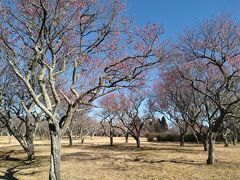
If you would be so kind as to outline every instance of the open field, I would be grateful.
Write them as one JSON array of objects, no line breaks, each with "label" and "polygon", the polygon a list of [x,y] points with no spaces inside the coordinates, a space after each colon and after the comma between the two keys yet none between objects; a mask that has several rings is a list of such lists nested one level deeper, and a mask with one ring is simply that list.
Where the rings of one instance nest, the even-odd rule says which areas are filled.
[{"label": "open field", "polygon": [[[218,144],[216,148],[216,164],[212,166],[206,165],[207,153],[203,151],[201,145],[193,144],[188,144],[184,147],[179,147],[178,143],[148,143],[143,137],[141,149],[137,149],[133,139],[130,140],[128,145],[124,144],[124,138],[114,138],[115,145],[112,147],[108,146],[108,137],[96,137],[92,140],[87,138],[85,144],[81,144],[75,139],[73,147],[68,147],[68,139],[62,140],[62,158],[61,171],[62,179],[110,179],[165,179],[240,179],[240,145],[224,148],[222,144]],[[0,137],[0,179],[48,179],[49,159],[49,140],[42,141],[38,140],[35,141],[36,159],[31,165],[24,163],[26,156],[20,146],[15,140],[9,145],[6,137]]]}]

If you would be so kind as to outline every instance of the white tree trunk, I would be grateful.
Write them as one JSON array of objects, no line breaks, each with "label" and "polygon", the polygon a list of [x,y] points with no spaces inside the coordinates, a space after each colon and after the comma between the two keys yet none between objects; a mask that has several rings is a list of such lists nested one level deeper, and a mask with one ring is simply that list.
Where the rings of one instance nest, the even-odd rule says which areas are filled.
[{"label": "white tree trunk", "polygon": [[56,131],[56,128],[53,124],[49,125],[50,134],[51,144],[51,148],[50,163],[49,180],[60,180],[60,170],[61,152],[61,139],[60,135],[58,131]]}]

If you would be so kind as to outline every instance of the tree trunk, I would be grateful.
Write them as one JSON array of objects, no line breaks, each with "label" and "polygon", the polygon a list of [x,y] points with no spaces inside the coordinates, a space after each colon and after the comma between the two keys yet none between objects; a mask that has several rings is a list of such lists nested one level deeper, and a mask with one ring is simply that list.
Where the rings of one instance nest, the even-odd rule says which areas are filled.
[{"label": "tree trunk", "polygon": [[204,149],[204,151],[208,151],[208,139],[203,139],[202,142]]},{"label": "tree trunk", "polygon": [[140,148],[140,136],[137,136],[136,139],[137,148]]},{"label": "tree trunk", "polygon": [[233,145],[236,145],[237,143],[237,135],[234,134],[232,137],[232,141]]},{"label": "tree trunk", "polygon": [[113,131],[111,127],[110,130],[109,134],[110,140],[110,146],[113,146]]},{"label": "tree trunk", "polygon": [[113,146],[113,136],[110,136],[110,146]]},{"label": "tree trunk", "polygon": [[207,134],[204,134],[200,133],[199,135],[198,133],[198,138],[199,138],[203,146],[204,150],[204,151],[208,151],[208,139]]},{"label": "tree trunk", "polygon": [[25,150],[27,154],[29,162],[30,161],[31,161],[35,159],[34,146],[32,143],[30,146],[29,144],[29,147]]},{"label": "tree trunk", "polygon": [[185,134],[180,134],[180,146],[184,146],[184,140]]},{"label": "tree trunk", "polygon": [[69,146],[70,148],[73,144],[72,131],[70,130],[68,130],[69,144]]},{"label": "tree trunk", "polygon": [[227,138],[224,138],[224,147],[228,147],[229,146]]},{"label": "tree trunk", "polygon": [[34,148],[33,139],[29,139],[27,140],[23,139],[19,139],[21,138],[16,136],[16,138],[23,148],[25,152],[27,155],[27,160],[31,162],[31,161],[35,159],[35,155]]},{"label": "tree trunk", "polygon": [[228,147],[229,146],[227,136],[227,132],[223,133],[222,134],[224,142],[224,147]]},{"label": "tree trunk", "polygon": [[125,135],[125,143],[128,143],[128,139],[129,135],[127,132]]},{"label": "tree trunk", "polygon": [[39,136],[40,140],[43,140],[42,133],[40,131]]},{"label": "tree trunk", "polygon": [[208,151],[208,155],[207,164],[214,164],[215,158],[215,137],[214,133],[210,133],[208,137],[208,145],[209,143]]},{"label": "tree trunk", "polygon": [[60,180],[60,170],[61,152],[61,143],[59,131],[57,130],[56,125],[52,124],[49,124],[50,137],[51,141],[51,150],[50,163],[49,180]]},{"label": "tree trunk", "polygon": [[91,134],[91,140],[93,140],[94,135],[95,137],[95,132]]},{"label": "tree trunk", "polygon": [[29,162],[30,161],[31,161],[35,159],[35,154],[33,140],[34,142],[34,135],[32,134],[29,135],[32,137],[30,137],[26,140],[27,144],[27,149],[25,150],[27,154]]},{"label": "tree trunk", "polygon": [[83,132],[83,128],[80,128],[80,134],[79,135],[81,143],[82,145],[84,142],[84,137]]},{"label": "tree trunk", "polygon": [[8,144],[11,144],[11,138],[12,140],[11,135],[8,131],[7,133],[8,139]]},{"label": "tree trunk", "polygon": [[195,138],[197,144],[199,144],[198,136],[197,136],[195,132],[192,131],[193,134]]},{"label": "tree trunk", "polygon": [[14,136],[20,144],[24,150],[27,155],[27,160],[31,162],[31,161],[35,159],[35,154],[33,140],[34,142],[34,137],[33,132],[35,131],[29,131],[28,133],[27,131],[25,135],[21,135],[16,133],[13,133]]}]

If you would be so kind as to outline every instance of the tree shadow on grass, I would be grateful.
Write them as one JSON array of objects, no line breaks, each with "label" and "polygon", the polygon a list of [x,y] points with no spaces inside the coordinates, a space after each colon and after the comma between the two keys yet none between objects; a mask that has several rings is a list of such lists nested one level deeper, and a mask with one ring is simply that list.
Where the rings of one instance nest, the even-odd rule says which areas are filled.
[{"label": "tree shadow on grass", "polygon": [[0,179],[12,180],[16,180],[19,178],[14,177],[16,174],[17,173],[24,175],[32,175],[38,173],[38,172],[20,173],[18,173],[22,170],[25,170],[30,168],[33,167],[37,166],[41,166],[42,160],[42,158],[37,157],[37,159],[36,159],[31,162],[30,162],[26,160],[10,157],[10,155],[14,153],[14,150],[12,150],[10,151],[0,155],[0,160],[3,161],[7,162],[8,165],[6,165],[11,167],[7,168],[7,166],[5,171],[0,171],[4,174],[2,175],[0,175]]},{"label": "tree shadow on grass", "polygon": [[[17,172],[18,174],[21,170],[25,170],[29,167],[25,166],[30,164],[19,164],[21,165],[17,165],[10,168],[6,169],[6,171],[2,171],[3,174],[4,172],[4,175],[0,175],[0,179],[7,180],[16,180],[19,178],[14,177]],[[23,175],[33,175],[40,172],[30,172],[28,173],[20,173]]]},{"label": "tree shadow on grass", "polygon": [[150,163],[169,163],[182,164],[197,165],[202,165],[202,163],[197,163],[193,160],[181,160],[175,159],[171,159],[169,160],[144,160],[141,162]]},{"label": "tree shadow on grass", "polygon": [[180,164],[185,164],[192,165],[196,166],[203,165],[203,163],[200,163],[193,160],[181,159],[159,159],[161,160],[155,159],[147,159],[140,155],[134,155],[127,157],[116,156],[111,154],[112,153],[101,153],[83,152],[73,152],[75,153],[71,153],[63,155],[62,156],[62,161],[68,161],[87,162],[95,161],[110,162],[115,162],[122,163],[124,164],[128,162],[132,163],[149,164],[169,163]]},{"label": "tree shadow on grass", "polygon": [[13,150],[6,152],[0,155],[0,160],[14,161],[23,161],[21,159],[17,158],[10,157],[11,154],[14,153],[14,150]]},{"label": "tree shadow on grass", "polygon": [[90,152],[89,153],[87,152],[73,152],[75,153],[70,153],[62,155],[61,157],[61,161],[67,161],[72,160],[80,162],[92,161],[96,161],[100,160],[101,161],[105,159],[111,159],[111,155],[107,153],[103,154],[99,154]]},{"label": "tree shadow on grass", "polygon": [[100,150],[105,151],[105,150],[119,152],[136,152],[153,151],[167,151],[170,153],[177,153],[175,152],[181,153],[196,154],[203,153],[204,151],[200,149],[195,149],[181,148],[179,145],[177,148],[169,146],[151,146],[145,145],[140,148],[135,147],[137,146],[121,144],[117,144],[112,146],[108,145],[94,145],[88,146],[90,145],[81,146],[81,149],[91,149],[96,151]]},{"label": "tree shadow on grass", "polygon": [[135,152],[140,151],[153,150],[157,150],[160,148],[154,147],[143,146],[139,148],[138,149],[135,145],[131,144],[115,144],[111,146],[106,144],[102,145],[86,145],[82,146],[82,149],[87,149],[98,150],[102,150],[119,151],[134,151],[132,152],[137,151]]},{"label": "tree shadow on grass", "polygon": [[4,173],[3,171],[4,175],[2,177],[0,174],[0,179],[12,180],[16,180],[18,179],[14,177],[15,173],[19,172],[21,169],[16,169],[20,166],[15,166],[10,168],[8,168]]}]

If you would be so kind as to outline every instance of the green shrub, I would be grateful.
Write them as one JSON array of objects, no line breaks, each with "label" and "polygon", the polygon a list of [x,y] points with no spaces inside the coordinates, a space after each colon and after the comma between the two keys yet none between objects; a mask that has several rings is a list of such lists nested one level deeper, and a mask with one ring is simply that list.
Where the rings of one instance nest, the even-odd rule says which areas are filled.
[{"label": "green shrub", "polygon": [[192,133],[190,134],[186,134],[184,138],[184,141],[187,142],[196,142],[196,139]]},{"label": "green shrub", "polygon": [[[149,142],[151,142],[155,140],[160,141],[166,141],[173,142],[180,141],[180,136],[178,131],[170,130],[169,131],[160,133],[150,133],[146,134],[146,137]],[[196,140],[193,134],[191,133],[189,133],[185,135],[184,140],[186,142],[196,142]]]},{"label": "green shrub", "polygon": [[156,140],[158,133],[149,133],[147,134],[146,135],[147,141],[151,142],[154,141],[155,138]]},{"label": "green shrub", "polygon": [[166,132],[164,133],[159,133],[157,136],[157,141],[178,141],[179,139],[179,135],[175,133],[172,133]]},{"label": "green shrub", "polygon": [[153,140],[153,135],[152,137],[151,133],[147,133],[149,134],[146,134],[147,141],[152,142]]}]

